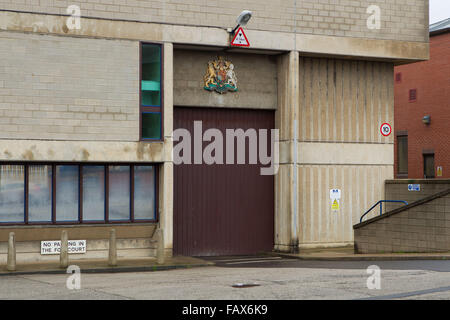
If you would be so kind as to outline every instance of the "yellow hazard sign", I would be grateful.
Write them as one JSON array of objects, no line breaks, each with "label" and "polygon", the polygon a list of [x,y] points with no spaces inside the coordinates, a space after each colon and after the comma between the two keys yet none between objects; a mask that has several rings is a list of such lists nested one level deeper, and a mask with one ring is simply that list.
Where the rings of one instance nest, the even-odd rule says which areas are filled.
[{"label": "yellow hazard sign", "polygon": [[339,209],[339,200],[335,199],[334,200],[332,204],[331,209],[334,211],[338,211]]},{"label": "yellow hazard sign", "polygon": [[442,177],[443,173],[443,171],[442,166],[438,166],[437,169],[437,175],[438,177]]}]

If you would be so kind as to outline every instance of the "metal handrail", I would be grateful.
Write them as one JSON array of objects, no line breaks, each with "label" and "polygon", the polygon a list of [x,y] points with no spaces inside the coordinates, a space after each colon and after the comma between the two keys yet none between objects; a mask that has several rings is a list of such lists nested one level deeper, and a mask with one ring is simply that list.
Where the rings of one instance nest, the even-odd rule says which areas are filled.
[{"label": "metal handrail", "polygon": [[380,215],[382,215],[382,205],[383,201],[385,203],[389,202],[392,203],[403,203],[406,205],[408,205],[408,202],[401,200],[380,200],[361,216],[360,221],[361,224],[363,218],[379,204],[380,204]]}]

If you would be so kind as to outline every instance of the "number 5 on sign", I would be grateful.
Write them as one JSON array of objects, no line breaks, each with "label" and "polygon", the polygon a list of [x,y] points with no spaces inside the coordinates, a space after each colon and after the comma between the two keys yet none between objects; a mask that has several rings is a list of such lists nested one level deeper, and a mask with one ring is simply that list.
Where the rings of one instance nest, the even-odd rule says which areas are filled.
[{"label": "number 5 on sign", "polygon": [[392,129],[390,125],[391,124],[385,123],[384,122],[380,128],[380,131],[382,135],[386,137],[390,135],[392,131]]}]

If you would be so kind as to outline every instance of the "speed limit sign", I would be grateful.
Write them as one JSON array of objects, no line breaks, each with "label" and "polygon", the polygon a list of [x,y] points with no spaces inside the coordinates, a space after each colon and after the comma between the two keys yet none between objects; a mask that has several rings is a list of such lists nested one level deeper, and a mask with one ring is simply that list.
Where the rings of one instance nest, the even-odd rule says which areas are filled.
[{"label": "speed limit sign", "polygon": [[383,123],[380,129],[382,135],[386,137],[390,135],[392,131],[392,129],[390,125],[391,124],[385,123]]}]

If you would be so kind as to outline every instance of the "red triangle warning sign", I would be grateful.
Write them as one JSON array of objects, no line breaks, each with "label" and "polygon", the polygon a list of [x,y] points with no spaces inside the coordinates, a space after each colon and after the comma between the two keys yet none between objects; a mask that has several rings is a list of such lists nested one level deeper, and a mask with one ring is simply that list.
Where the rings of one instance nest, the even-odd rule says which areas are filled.
[{"label": "red triangle warning sign", "polygon": [[250,45],[250,44],[241,26],[239,28],[235,34],[235,35],[232,41],[231,40],[231,45],[234,46],[245,47],[249,47]]}]

